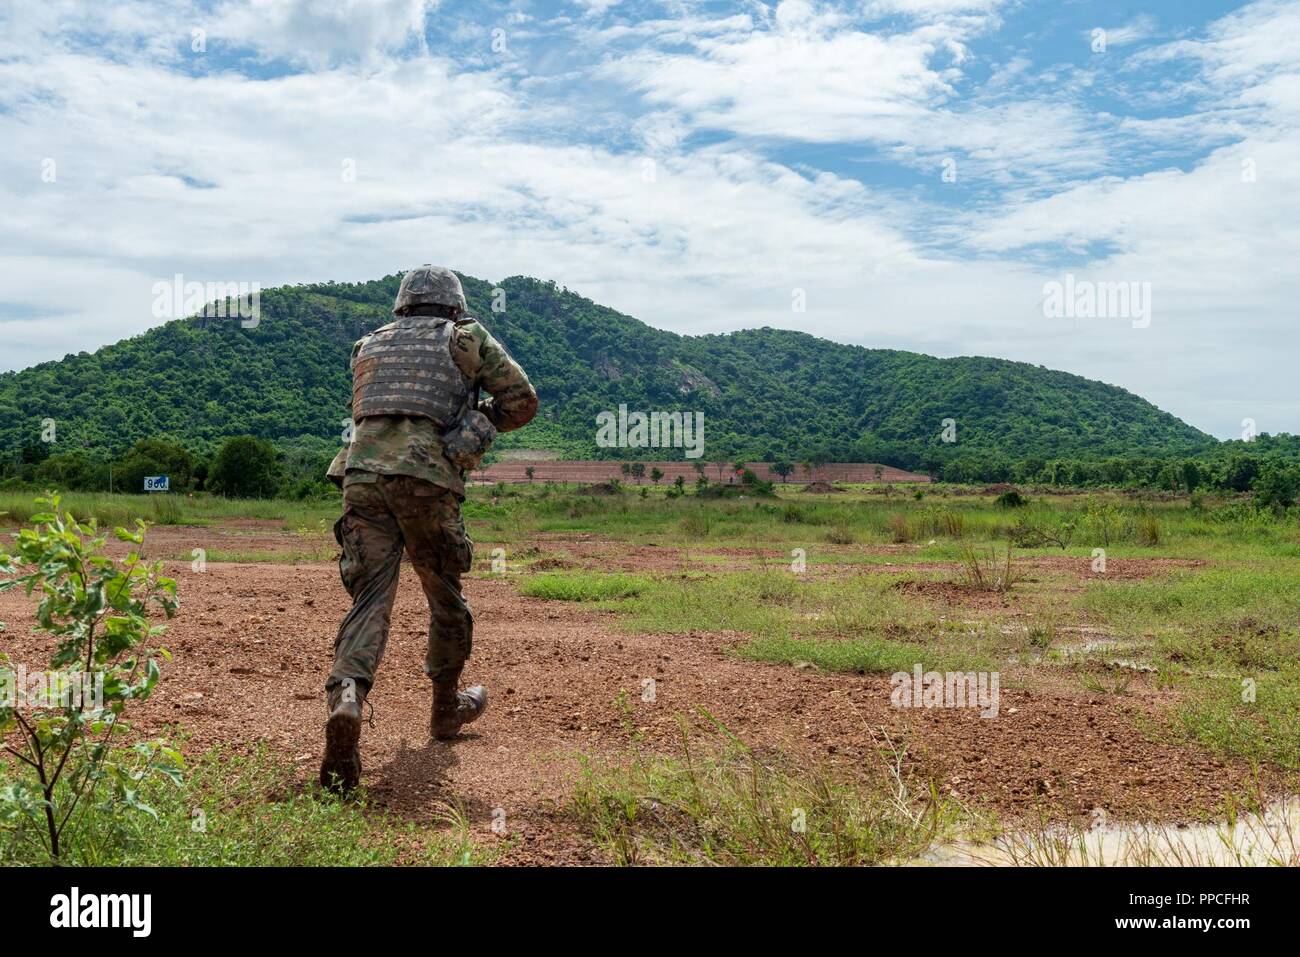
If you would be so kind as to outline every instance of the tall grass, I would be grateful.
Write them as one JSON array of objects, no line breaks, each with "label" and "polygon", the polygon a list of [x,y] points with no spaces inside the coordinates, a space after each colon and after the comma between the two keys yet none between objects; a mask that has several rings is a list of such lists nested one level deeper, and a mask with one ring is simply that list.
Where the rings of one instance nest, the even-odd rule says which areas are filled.
[{"label": "tall grass", "polygon": [[820,767],[804,767],[776,753],[758,753],[725,730],[697,741],[684,731],[677,753],[670,756],[636,756],[630,763],[598,765],[588,761],[570,804],[573,816],[610,862],[619,865],[854,866],[901,862],[917,856],[956,827],[960,810],[931,790],[914,791],[905,783],[897,760],[865,781],[849,779]]}]

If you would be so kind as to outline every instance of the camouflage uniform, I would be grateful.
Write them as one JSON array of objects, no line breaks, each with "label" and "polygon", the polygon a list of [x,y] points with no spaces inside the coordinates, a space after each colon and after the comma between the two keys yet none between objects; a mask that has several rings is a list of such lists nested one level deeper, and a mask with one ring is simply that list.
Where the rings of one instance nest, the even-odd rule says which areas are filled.
[{"label": "camouflage uniform", "polygon": [[[471,652],[473,619],[460,587],[460,576],[471,568],[473,551],[459,512],[464,495],[463,475],[443,454],[441,427],[423,416],[368,415],[355,424],[353,442],[336,456],[328,475],[344,487],[344,513],[334,530],[342,551],[340,575],[355,604],[340,626],[335,645],[335,661],[326,685],[329,690],[351,677],[367,692],[373,682],[386,645],[404,547],[424,588],[431,615],[425,670],[431,679],[454,682]],[[510,431],[530,422],[538,407],[537,395],[523,370],[481,324],[472,320],[458,320],[450,345],[455,363],[468,382],[492,396],[477,406],[498,431]],[[354,360],[364,341],[354,346]]]}]

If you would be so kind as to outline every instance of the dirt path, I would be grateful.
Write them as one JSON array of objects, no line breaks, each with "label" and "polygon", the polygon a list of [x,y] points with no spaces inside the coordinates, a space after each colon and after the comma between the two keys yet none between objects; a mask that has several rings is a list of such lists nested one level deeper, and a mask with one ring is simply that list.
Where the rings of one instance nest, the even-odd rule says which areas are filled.
[{"label": "dirt path", "polygon": [[[428,738],[429,686],[421,671],[428,611],[410,568],[404,571],[385,662],[372,697],[374,726],[364,731],[365,782],[375,803],[414,820],[429,820],[440,802],[459,801],[468,813],[477,839],[499,841],[490,828],[495,808],[503,811],[511,841],[504,860],[511,863],[586,862],[590,852],[558,809],[565,801],[580,755],[617,755],[629,749],[628,722],[641,731],[645,749],[671,751],[677,739],[677,716],[705,708],[752,745],[778,747],[864,775],[876,773],[882,727],[909,751],[909,768],[966,801],[978,801],[1008,816],[1032,814],[1038,805],[1079,817],[1100,806],[1113,818],[1181,818],[1215,807],[1248,779],[1247,770],[1196,749],[1148,742],[1134,723],[1143,701],[1068,692],[1002,691],[1000,718],[984,721],[974,711],[893,709],[886,676],[835,675],[740,660],[725,653],[741,636],[722,634],[632,635],[621,632],[614,617],[569,604],[520,597],[512,581],[473,579],[466,586],[476,617],[475,652],[465,677],[488,684],[493,699],[488,713],[455,745],[432,744]],[[173,721],[192,733],[191,753],[219,743],[250,744],[262,738],[298,764],[304,782],[316,774],[324,714],[321,687],[330,664],[333,636],[347,605],[334,564],[209,564],[203,573],[178,562],[169,565],[185,602],[167,641],[176,658],[136,724],[150,733]],[[27,598],[9,593],[0,597],[0,619],[9,622],[6,650],[30,667],[47,659],[27,631],[33,618]],[[655,701],[641,700],[644,678],[656,679]]]}]

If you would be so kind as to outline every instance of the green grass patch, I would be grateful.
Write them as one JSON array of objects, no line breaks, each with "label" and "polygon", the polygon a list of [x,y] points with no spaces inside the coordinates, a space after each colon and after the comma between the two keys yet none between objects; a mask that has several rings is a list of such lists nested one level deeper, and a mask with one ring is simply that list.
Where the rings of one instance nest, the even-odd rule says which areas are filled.
[{"label": "green grass patch", "polygon": [[[337,555],[338,548],[326,547],[305,549],[267,550],[210,549],[205,551],[205,561],[213,563],[266,563],[293,564],[330,561]],[[171,560],[189,562],[193,560],[192,552],[173,554]]]},{"label": "green grass patch", "polygon": [[538,575],[524,580],[519,587],[525,595],[576,601],[597,601],[623,615],[623,627],[642,633],[683,634],[695,631],[737,631],[751,638],[737,653],[756,660],[810,663],[828,670],[893,673],[920,663],[928,668],[984,668],[989,661],[987,636],[941,622],[928,602],[902,593],[891,576],[864,574],[842,579],[814,578],[772,568],[765,571],[651,577],[567,572]]},{"label": "green grass patch", "polygon": [[[72,492],[61,495],[65,508],[79,518],[96,518],[102,527],[125,526],[131,528],[138,517],[157,525],[210,525],[234,519],[259,519],[283,522],[286,529],[318,526],[323,521],[331,525],[341,512],[341,498],[298,501],[283,499],[231,499],[199,493],[193,496],[168,493],[153,494],[89,493]],[[0,524],[17,525],[29,524],[30,517],[42,511],[34,502],[37,494],[27,491],[0,491]]]},{"label": "green grass patch", "polygon": [[522,581],[519,587],[522,594],[530,597],[581,602],[595,602],[629,598],[640,594],[651,585],[649,578],[618,573],[611,574],[588,572],[554,572],[535,575]]},{"label": "green grass patch", "polygon": [[1258,762],[1269,761],[1290,768],[1300,767],[1300,611],[1300,569],[1291,562],[1257,558],[1254,563],[1184,572],[1136,582],[1093,582],[1078,599],[1077,606],[1116,634],[1148,638],[1147,657],[1176,685],[1184,700],[1177,712],[1177,730],[1221,752]]},{"label": "green grass patch", "polygon": [[926,670],[953,671],[990,670],[991,657],[976,651],[965,651],[944,647],[920,647],[914,643],[906,643],[879,638],[832,640],[805,639],[786,636],[760,636],[739,648],[739,654],[747,659],[792,664],[807,663],[827,671],[878,673],[911,672],[918,663]]}]

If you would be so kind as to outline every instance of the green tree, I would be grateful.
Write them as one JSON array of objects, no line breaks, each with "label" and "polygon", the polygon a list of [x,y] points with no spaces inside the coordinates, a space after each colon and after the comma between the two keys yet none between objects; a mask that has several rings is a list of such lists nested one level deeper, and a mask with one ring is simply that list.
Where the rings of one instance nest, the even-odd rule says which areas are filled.
[{"label": "green tree", "polygon": [[652,482],[657,486],[664,476],[664,472],[656,466],[657,467],[652,468],[650,475]]},{"label": "green tree", "polygon": [[107,489],[107,467],[90,459],[84,451],[74,451],[50,456],[35,467],[34,481],[43,487],[82,491],[97,491]]},{"label": "green tree", "polygon": [[113,464],[115,489],[136,493],[143,493],[145,476],[168,475],[170,488],[177,491],[189,489],[191,483],[194,464],[191,454],[180,445],[160,438],[150,438],[137,441],[127,453]]},{"label": "green tree", "polygon": [[1300,489],[1300,466],[1286,465],[1270,461],[1253,484],[1253,501],[1257,506],[1282,510],[1294,505]]},{"label": "green tree", "polygon": [[277,453],[274,447],[267,441],[248,435],[226,439],[213,462],[208,475],[207,485],[213,492],[229,497],[247,498],[268,497],[274,495],[280,485],[280,471]]},{"label": "green tree", "polygon": [[630,465],[630,473],[639,486],[646,472],[645,463],[635,462]]}]

